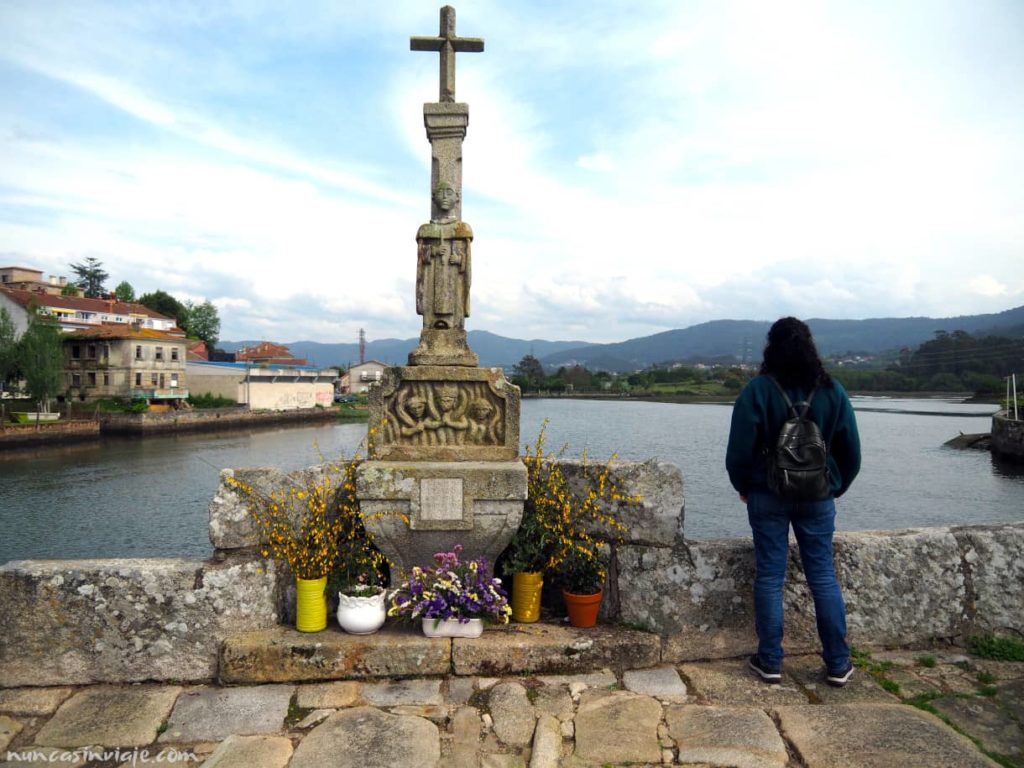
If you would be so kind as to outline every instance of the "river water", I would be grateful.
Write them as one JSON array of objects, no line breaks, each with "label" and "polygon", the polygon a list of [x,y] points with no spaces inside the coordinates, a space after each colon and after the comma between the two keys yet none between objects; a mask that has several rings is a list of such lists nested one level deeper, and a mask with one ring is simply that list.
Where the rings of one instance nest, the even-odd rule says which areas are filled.
[{"label": "river water", "polygon": [[[26,558],[206,556],[212,551],[207,536],[207,507],[217,488],[221,468],[265,466],[294,469],[357,451],[367,429],[363,423],[139,438],[107,438],[95,443],[0,456],[0,562]],[[946,449],[942,443],[960,433],[987,433],[994,407],[943,400],[854,398],[864,455],[861,475],[839,503],[838,527],[843,530],[868,530],[1024,521],[1024,468],[995,462],[987,451]],[[567,445],[566,456],[579,456],[584,449],[593,461],[604,461],[616,452],[622,460],[663,459],[683,469],[686,536],[695,539],[745,536],[748,532],[745,513],[724,472],[724,457],[731,407],[722,405],[549,399],[523,401],[521,443],[533,443],[546,419],[549,451]]]}]

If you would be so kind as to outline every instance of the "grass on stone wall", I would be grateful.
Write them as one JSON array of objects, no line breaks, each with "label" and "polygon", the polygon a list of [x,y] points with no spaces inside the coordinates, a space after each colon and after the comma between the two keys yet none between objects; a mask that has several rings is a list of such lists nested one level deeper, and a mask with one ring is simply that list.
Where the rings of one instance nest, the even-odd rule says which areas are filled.
[{"label": "grass on stone wall", "polygon": [[1014,638],[990,636],[974,636],[969,639],[968,646],[971,653],[976,656],[991,660],[1024,662],[1024,641]]}]

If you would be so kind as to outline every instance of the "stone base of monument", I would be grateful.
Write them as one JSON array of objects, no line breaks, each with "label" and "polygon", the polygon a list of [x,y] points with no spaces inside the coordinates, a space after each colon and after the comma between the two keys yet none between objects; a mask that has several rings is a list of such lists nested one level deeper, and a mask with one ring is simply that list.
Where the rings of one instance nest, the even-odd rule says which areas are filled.
[{"label": "stone base of monument", "polygon": [[370,460],[360,466],[357,477],[357,492],[371,537],[397,569],[407,572],[412,565],[430,566],[434,554],[462,543],[467,558],[486,557],[492,566],[520,524],[527,492],[527,471],[518,455],[520,390],[505,379],[502,370],[452,366],[420,365],[385,369],[381,382],[370,389]]},{"label": "stone base of monument", "polygon": [[465,329],[422,329],[420,337],[420,341],[416,349],[409,354],[409,364],[415,366],[461,366],[474,367],[478,365],[479,357],[469,349]]},{"label": "stone base of monument", "polygon": [[527,491],[526,467],[520,460],[498,462],[367,461],[360,465],[357,476],[357,491],[368,532],[395,569],[407,573],[413,565],[427,566],[433,563],[433,555],[461,543],[465,558],[485,557],[491,567],[507,545],[520,523]]}]

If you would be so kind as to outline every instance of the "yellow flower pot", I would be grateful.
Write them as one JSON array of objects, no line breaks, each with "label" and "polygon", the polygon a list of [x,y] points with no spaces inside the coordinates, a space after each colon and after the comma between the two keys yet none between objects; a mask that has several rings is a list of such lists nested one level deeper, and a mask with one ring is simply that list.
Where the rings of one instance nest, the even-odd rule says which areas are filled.
[{"label": "yellow flower pot", "polygon": [[540,619],[541,594],[543,583],[543,572],[515,572],[513,576],[513,584],[511,600],[512,620],[523,623],[531,623],[536,622]]},{"label": "yellow flower pot", "polygon": [[306,579],[296,578],[296,629],[302,632],[318,632],[324,630],[327,625],[327,605],[326,592],[327,576],[316,579]]}]

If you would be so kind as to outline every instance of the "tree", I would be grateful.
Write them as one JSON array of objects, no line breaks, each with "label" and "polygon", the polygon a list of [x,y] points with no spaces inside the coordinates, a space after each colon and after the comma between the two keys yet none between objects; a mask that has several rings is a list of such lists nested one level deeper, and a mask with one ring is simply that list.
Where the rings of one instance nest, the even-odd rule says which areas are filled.
[{"label": "tree", "polygon": [[18,345],[18,359],[28,392],[31,398],[38,403],[37,410],[44,413],[49,412],[49,401],[61,391],[64,363],[61,333],[56,322],[37,314],[31,314],[29,318],[28,326]]},{"label": "tree", "polygon": [[220,330],[220,321],[216,307],[207,299],[201,304],[196,304],[190,300],[184,303],[185,316],[183,321],[179,320],[179,324],[185,330],[188,337],[202,339],[206,344],[208,352],[212,352],[218,339]]},{"label": "tree", "polygon": [[137,299],[139,303],[167,317],[175,319],[179,327],[185,328],[184,318],[187,313],[186,308],[172,296],[162,290],[157,290],[153,292],[144,294]]},{"label": "tree", "polygon": [[18,368],[17,345],[17,337],[16,330],[13,320],[5,307],[0,306],[0,395],[2,395],[7,381]]},{"label": "tree", "polygon": [[101,298],[105,292],[104,283],[110,275],[102,268],[101,262],[93,257],[88,257],[84,263],[70,264],[70,268],[78,277],[77,285],[84,291],[85,298]]},{"label": "tree", "polygon": [[123,281],[114,288],[114,294],[119,302],[131,303],[136,301],[135,293],[131,284],[126,281]]},{"label": "tree", "polygon": [[545,374],[542,365],[538,359],[532,355],[525,355],[513,369],[513,382],[525,389],[538,389],[545,380]]}]

